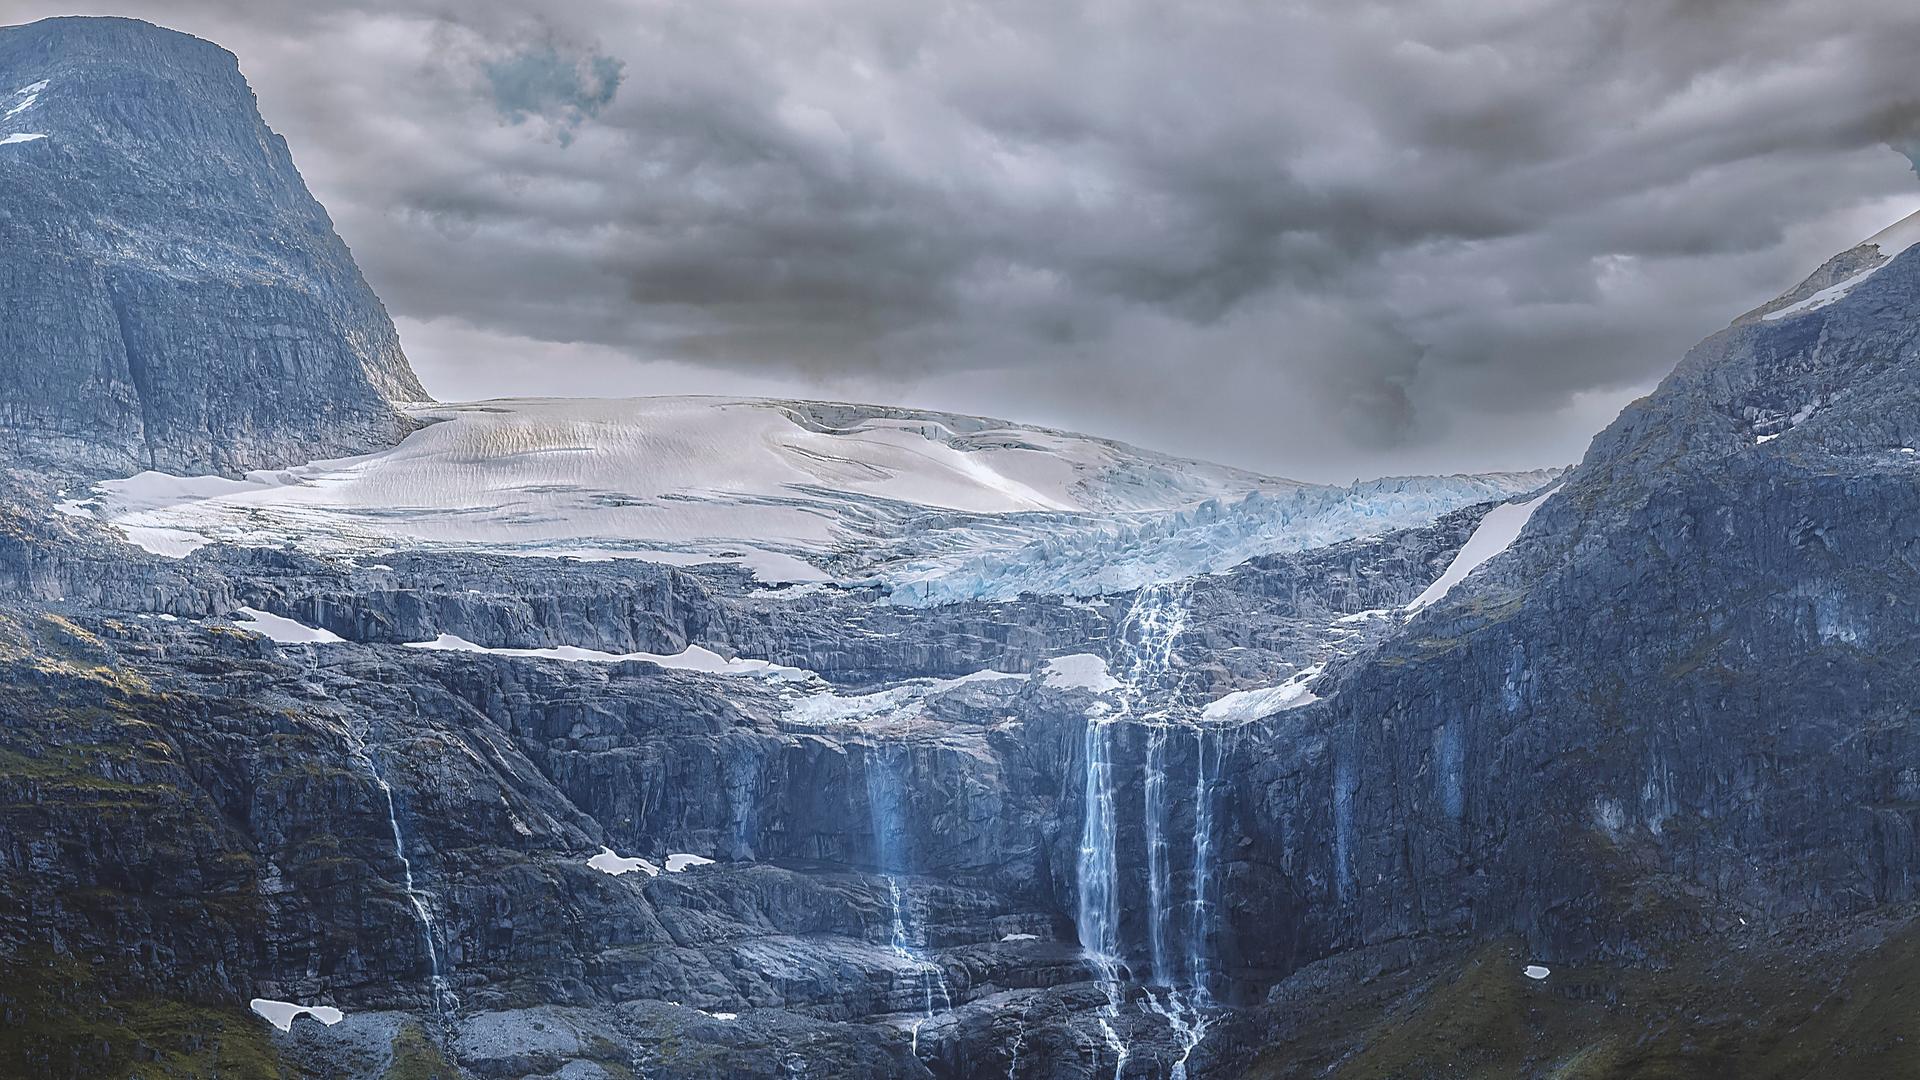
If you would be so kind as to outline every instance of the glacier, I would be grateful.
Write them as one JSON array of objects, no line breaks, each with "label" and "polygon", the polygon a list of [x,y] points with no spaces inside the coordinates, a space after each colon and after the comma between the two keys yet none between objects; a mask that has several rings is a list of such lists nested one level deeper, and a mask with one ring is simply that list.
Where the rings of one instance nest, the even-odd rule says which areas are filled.
[{"label": "glacier", "polygon": [[1010,552],[985,554],[953,566],[932,565],[905,569],[887,578],[895,604],[927,606],[971,600],[1011,600],[1023,594],[1052,594],[1084,597],[1111,594],[1227,570],[1252,558],[1313,548],[1425,524],[1457,509],[1532,492],[1558,478],[1559,469],[1494,474],[1388,478],[1342,487],[1300,487],[1284,492],[1256,492],[1230,504],[1211,500],[1193,509],[1169,513],[1136,523],[1106,524],[1055,533]]},{"label": "glacier", "polygon": [[1558,475],[1553,471],[1378,479],[1345,487],[1310,484],[1169,456],[1103,439],[978,417],[838,403],[687,397],[620,399],[513,399],[405,407],[424,427],[387,451],[229,478],[148,472],[100,483],[60,504],[65,514],[102,520],[148,551],[177,559],[213,542],[256,547],[290,546],[350,560],[401,550],[451,550],[586,560],[633,558],[677,565],[734,564],[768,585],[832,583],[879,588],[903,607],[1013,598],[1025,593],[1093,597],[1220,571],[1258,556],[1311,548],[1426,523],[1447,512],[1532,491]]}]

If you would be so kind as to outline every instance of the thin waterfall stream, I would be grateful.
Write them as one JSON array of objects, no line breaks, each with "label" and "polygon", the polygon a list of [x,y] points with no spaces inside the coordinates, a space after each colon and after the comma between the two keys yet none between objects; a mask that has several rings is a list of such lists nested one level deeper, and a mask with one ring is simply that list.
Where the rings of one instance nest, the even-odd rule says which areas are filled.
[{"label": "thin waterfall stream", "polygon": [[921,1015],[910,1024],[912,1053],[918,1055],[921,1029],[940,1012],[950,1012],[954,1006],[945,968],[926,958],[925,918],[911,917],[912,909],[900,875],[909,869],[904,841],[908,833],[905,791],[911,760],[904,769],[896,769],[877,742],[868,748],[865,770],[875,847],[875,863],[888,885],[891,921],[890,945],[896,955],[911,964],[920,974]]},{"label": "thin waterfall stream", "polygon": [[405,837],[400,823],[393,789],[379,769],[360,732],[349,732],[351,753],[364,767],[383,797],[395,855],[402,869],[402,888],[420,928],[421,938],[429,959],[431,988],[436,1012],[443,1016],[459,1006],[444,969],[436,922],[428,902],[429,897],[416,885],[411,862],[406,853]]}]

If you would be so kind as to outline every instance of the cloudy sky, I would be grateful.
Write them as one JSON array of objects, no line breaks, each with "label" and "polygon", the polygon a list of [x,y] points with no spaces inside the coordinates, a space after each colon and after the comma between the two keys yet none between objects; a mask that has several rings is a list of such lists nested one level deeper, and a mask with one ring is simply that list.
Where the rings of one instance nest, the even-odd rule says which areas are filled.
[{"label": "cloudy sky", "polygon": [[510,394],[769,393],[901,402],[1070,427],[1307,479],[1563,464],[1630,398],[1649,389],[1692,342],[1796,281],[1826,257],[1920,207],[1920,183],[1898,148],[1920,146],[1920,5],[1910,0],[1319,0],[1313,2],[852,0],[133,0],[108,8],[10,0],[8,22],[72,13],[135,15],[215,40],[237,53],[263,108],[392,312],[427,387],[444,399]]}]

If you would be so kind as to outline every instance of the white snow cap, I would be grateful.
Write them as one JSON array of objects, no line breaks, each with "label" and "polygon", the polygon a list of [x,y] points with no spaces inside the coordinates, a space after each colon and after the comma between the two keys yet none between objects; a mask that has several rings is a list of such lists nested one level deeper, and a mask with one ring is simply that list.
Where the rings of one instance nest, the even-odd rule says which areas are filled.
[{"label": "white snow cap", "polygon": [[310,1016],[324,1025],[331,1026],[343,1020],[343,1014],[339,1009],[329,1006],[305,1006],[294,1003],[254,997],[250,1002],[251,1010],[265,1019],[280,1031],[289,1032],[294,1020],[303,1015]]}]

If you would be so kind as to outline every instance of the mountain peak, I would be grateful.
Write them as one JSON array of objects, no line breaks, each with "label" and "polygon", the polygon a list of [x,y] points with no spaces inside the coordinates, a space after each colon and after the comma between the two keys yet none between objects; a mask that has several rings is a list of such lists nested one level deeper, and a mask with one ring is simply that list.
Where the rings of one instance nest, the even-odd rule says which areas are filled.
[{"label": "mountain peak", "polygon": [[60,18],[0,29],[0,180],[10,195],[0,214],[0,242],[10,254],[0,281],[0,442],[24,457],[89,473],[138,467],[229,473],[360,452],[393,443],[409,426],[389,401],[424,399],[386,313],[297,172],[284,140],[265,125],[232,53],[198,38],[131,19]]}]

